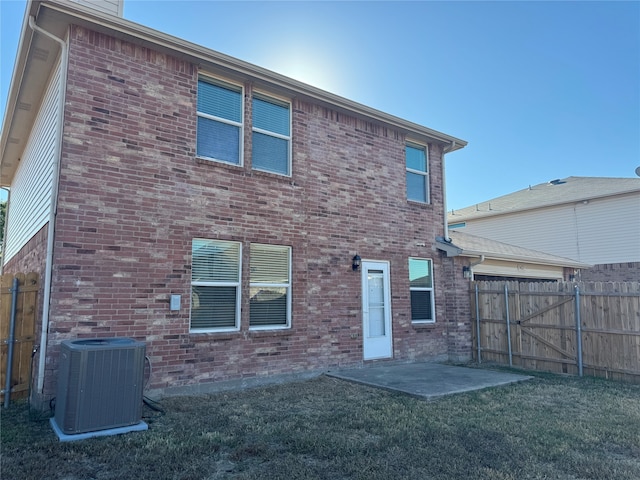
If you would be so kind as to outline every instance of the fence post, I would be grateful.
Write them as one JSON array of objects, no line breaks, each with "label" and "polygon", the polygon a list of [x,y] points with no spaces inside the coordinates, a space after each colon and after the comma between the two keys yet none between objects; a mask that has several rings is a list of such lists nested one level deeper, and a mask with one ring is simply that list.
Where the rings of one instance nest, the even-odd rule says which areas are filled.
[{"label": "fence post", "polygon": [[577,284],[574,286],[575,290],[575,306],[576,328],[577,350],[577,361],[578,373],[581,378],[583,375],[583,369],[582,348],[581,325],[580,302],[580,292],[579,287]]},{"label": "fence post", "polygon": [[509,308],[508,291],[508,287],[506,282],[504,287],[505,297],[506,316],[507,334],[508,346],[509,364],[510,368],[513,366],[512,355],[512,348],[510,332],[510,319]]},{"label": "fence post", "polygon": [[481,347],[480,330],[481,332],[480,323],[479,295],[478,285],[476,282],[475,287],[475,297],[476,319],[476,324],[477,346],[477,354],[478,364],[482,363],[481,362]]},{"label": "fence post", "polygon": [[4,408],[8,408],[10,404],[11,382],[13,359],[13,354],[15,338],[15,330],[16,314],[17,300],[19,288],[19,279],[15,276],[11,290],[12,294],[12,301],[11,306],[9,331],[7,357],[6,378],[4,395]]}]

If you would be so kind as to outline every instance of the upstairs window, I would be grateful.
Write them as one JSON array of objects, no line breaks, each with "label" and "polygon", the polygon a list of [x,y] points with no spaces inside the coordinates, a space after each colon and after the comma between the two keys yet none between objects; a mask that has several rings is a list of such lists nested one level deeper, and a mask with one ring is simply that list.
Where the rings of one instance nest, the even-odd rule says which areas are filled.
[{"label": "upstairs window", "polygon": [[254,93],[252,105],[253,118],[252,151],[252,168],[258,170],[290,176],[291,172],[290,161],[291,126],[290,105],[291,104]]},{"label": "upstairs window", "polygon": [[290,278],[291,248],[286,246],[280,246],[257,244],[250,245],[250,328],[258,329],[273,328],[285,328],[290,326],[291,306],[291,283]]},{"label": "upstairs window", "polygon": [[426,148],[423,146],[407,143],[405,148],[406,170],[407,198],[409,200],[425,203],[429,203],[428,165]]},{"label": "upstairs window", "polygon": [[432,263],[429,259],[409,258],[410,295],[411,299],[411,318],[413,323],[430,323],[435,322],[435,312],[432,267]]},{"label": "upstairs window", "polygon": [[241,278],[241,243],[203,239],[192,239],[192,284],[191,307],[191,332],[203,332],[225,330],[238,330],[240,318]]},{"label": "upstairs window", "polygon": [[229,163],[236,165],[241,165],[242,139],[242,113],[243,109],[242,102],[242,88],[216,80],[201,77],[198,82],[197,109],[197,157]]}]

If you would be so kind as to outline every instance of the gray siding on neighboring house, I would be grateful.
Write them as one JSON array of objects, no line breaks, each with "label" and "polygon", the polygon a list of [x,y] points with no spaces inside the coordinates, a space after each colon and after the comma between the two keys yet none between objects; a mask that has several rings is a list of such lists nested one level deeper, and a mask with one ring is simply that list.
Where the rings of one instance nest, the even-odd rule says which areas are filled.
[{"label": "gray siding on neighboring house", "polygon": [[[640,222],[637,215],[640,210],[640,196],[636,193],[631,193],[548,207],[505,214],[500,214],[474,219],[465,219],[466,226],[459,231],[565,257],[589,264],[604,264],[640,261]],[[454,215],[449,222],[456,221]]]},{"label": "gray siding on neighboring house", "polygon": [[44,96],[42,102],[11,187],[11,195],[7,221],[7,230],[6,247],[4,260],[5,264],[48,222],[50,210],[54,162],[58,152],[56,151],[59,120],[58,112],[60,89],[61,68],[59,60]]}]

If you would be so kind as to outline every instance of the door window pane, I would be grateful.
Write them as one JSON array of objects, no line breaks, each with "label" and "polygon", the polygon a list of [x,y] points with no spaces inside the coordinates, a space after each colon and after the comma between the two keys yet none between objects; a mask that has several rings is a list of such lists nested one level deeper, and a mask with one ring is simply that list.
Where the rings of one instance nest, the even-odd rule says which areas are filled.
[{"label": "door window pane", "polygon": [[372,337],[384,336],[386,334],[385,327],[384,281],[383,272],[379,270],[370,270],[368,273],[368,296],[369,318],[369,336]]}]

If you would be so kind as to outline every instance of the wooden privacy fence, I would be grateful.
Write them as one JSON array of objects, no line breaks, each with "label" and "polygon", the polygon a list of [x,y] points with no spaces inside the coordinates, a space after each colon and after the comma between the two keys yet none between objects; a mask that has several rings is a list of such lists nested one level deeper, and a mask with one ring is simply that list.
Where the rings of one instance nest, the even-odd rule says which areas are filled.
[{"label": "wooden privacy fence", "polygon": [[472,312],[475,312],[473,335],[474,354],[477,361],[517,366],[526,369],[607,377],[640,383],[640,283],[595,282],[587,283],[549,282],[531,283],[485,281],[472,283],[471,294]]},{"label": "wooden privacy fence", "polygon": [[[2,389],[2,397],[6,404],[6,386],[9,351],[12,343],[12,358],[10,381],[10,399],[23,398],[27,396],[29,388],[29,378],[34,341],[39,276],[37,273],[15,275],[7,274],[0,276],[0,385]],[[11,341],[11,312],[15,305],[15,321],[13,331],[13,341]],[[14,279],[17,279],[17,293],[14,302]]]}]

